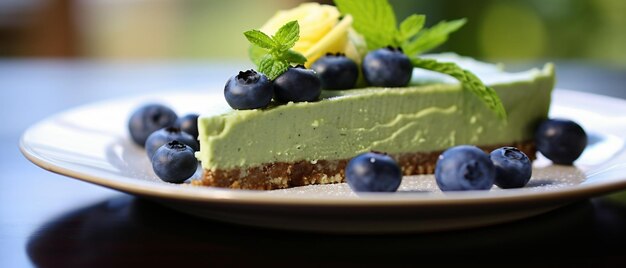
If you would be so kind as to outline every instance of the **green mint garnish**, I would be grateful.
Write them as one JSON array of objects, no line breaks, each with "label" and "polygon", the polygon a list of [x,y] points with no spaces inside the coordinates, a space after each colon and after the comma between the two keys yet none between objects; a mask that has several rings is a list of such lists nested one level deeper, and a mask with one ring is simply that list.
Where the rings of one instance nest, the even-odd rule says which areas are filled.
[{"label": "green mint garnish", "polygon": [[256,30],[252,30],[244,32],[245,36],[252,45],[250,55],[252,60],[258,67],[258,71],[266,75],[269,79],[273,80],[287,70],[291,63],[298,64],[304,64],[307,59],[301,54],[291,49],[299,39],[299,25],[297,21],[291,21],[280,28],[272,37],[260,31]]},{"label": "green mint garnish", "polygon": [[244,32],[245,37],[253,44],[266,49],[272,49],[276,47],[277,45],[273,38],[258,30],[252,30]]},{"label": "green mint garnish", "polygon": [[373,50],[388,46],[401,47],[406,55],[411,56],[415,56],[422,53],[437,47],[447,41],[449,34],[457,30],[465,24],[466,20],[461,19],[448,22],[443,21],[430,28],[423,28],[426,19],[425,15],[413,14],[400,23],[399,30],[396,23],[397,20],[393,9],[387,0],[334,0],[341,13],[353,15],[353,28],[364,37],[369,50]]},{"label": "green mint garnish", "polygon": [[350,14],[353,18],[353,28],[362,35],[367,43],[368,50],[373,50],[388,46],[402,47],[403,52],[412,59],[413,66],[430,70],[450,75],[460,81],[464,87],[478,97],[481,101],[501,118],[506,120],[506,112],[499,97],[493,89],[484,85],[477,76],[453,63],[441,63],[434,60],[418,58],[421,54],[437,47],[447,41],[449,35],[463,26],[467,20],[461,19],[447,22],[443,21],[430,28],[423,28],[426,19],[425,15],[414,14],[403,20],[398,28],[396,24],[397,20],[393,9],[387,0],[335,0],[335,3],[342,14]]},{"label": "green mint garnish", "polygon": [[466,23],[466,19],[459,19],[448,22],[442,21],[430,28],[422,30],[405,40],[401,41],[401,46],[405,54],[411,56],[417,56],[421,54],[437,47],[444,43],[448,40],[448,36],[460,28]]},{"label": "green mint garnish", "polygon": [[483,102],[486,106],[497,114],[501,119],[505,120],[507,116],[501,101],[496,92],[491,88],[483,84],[481,80],[472,73],[463,69],[454,63],[448,62],[439,62],[435,60],[415,57],[411,59],[413,66],[449,75],[455,78],[461,82],[464,88],[471,92]]},{"label": "green mint garnish", "polygon": [[413,14],[405,19],[405,20],[401,22],[399,30],[399,35],[396,36],[396,42],[401,43],[407,42],[416,36],[422,29],[426,20],[426,16],[424,15]]},{"label": "green mint garnish", "polygon": [[386,0],[334,0],[335,4],[342,14],[350,14],[353,18],[353,28],[364,37],[369,50],[373,50],[391,45],[396,47],[395,37],[397,34],[396,16],[391,6]]}]

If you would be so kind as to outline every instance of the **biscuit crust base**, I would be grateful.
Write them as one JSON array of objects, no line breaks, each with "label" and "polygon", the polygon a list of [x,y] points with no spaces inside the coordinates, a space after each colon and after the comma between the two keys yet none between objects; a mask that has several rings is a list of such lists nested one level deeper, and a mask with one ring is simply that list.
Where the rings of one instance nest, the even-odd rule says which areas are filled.
[{"label": "biscuit crust base", "polygon": [[[306,161],[300,161],[288,163],[283,162],[269,163],[252,167],[243,168],[208,170],[204,168],[202,178],[191,182],[192,185],[196,185],[240,189],[268,190],[286,188],[316,184],[322,184],[339,183],[345,180],[344,174],[346,165],[350,159],[342,159],[338,160],[320,160],[316,162]],[[433,174],[439,156],[443,151],[423,152],[413,153],[391,154],[400,166],[404,175]],[[533,140],[504,145],[477,146],[488,153],[495,149],[505,146],[515,147],[526,154],[531,160],[535,160],[536,150]]]}]

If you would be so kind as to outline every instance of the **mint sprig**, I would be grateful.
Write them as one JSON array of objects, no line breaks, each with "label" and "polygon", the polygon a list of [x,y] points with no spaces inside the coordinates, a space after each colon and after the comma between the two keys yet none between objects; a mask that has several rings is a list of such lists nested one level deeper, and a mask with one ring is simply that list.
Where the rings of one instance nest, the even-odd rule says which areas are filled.
[{"label": "mint sprig", "polygon": [[364,37],[369,50],[373,50],[388,46],[401,47],[406,55],[411,56],[415,56],[437,47],[447,41],[449,35],[464,25],[467,20],[461,19],[448,22],[443,21],[430,28],[423,28],[426,19],[425,15],[414,14],[408,17],[400,23],[399,30],[396,24],[397,20],[393,9],[387,0],[335,0],[335,3],[342,14],[350,14],[353,18],[353,28]]},{"label": "mint sprig", "polygon": [[448,62],[439,62],[435,60],[415,57],[411,59],[413,66],[449,75],[460,81],[464,88],[471,92],[483,102],[486,106],[497,114],[501,119],[505,120],[507,117],[506,112],[502,103],[496,92],[492,88],[485,85],[477,76],[470,72],[461,68],[461,67],[454,63]]},{"label": "mint sprig", "polygon": [[485,86],[477,76],[453,63],[443,63],[428,59],[420,59],[419,55],[437,47],[446,42],[450,34],[456,31],[466,23],[466,19],[460,19],[447,22],[443,21],[430,28],[423,28],[426,19],[425,15],[414,14],[408,17],[401,22],[398,29],[396,23],[397,19],[391,6],[387,0],[334,0],[342,14],[350,14],[353,18],[353,28],[362,35],[367,43],[368,50],[373,50],[388,46],[402,47],[403,52],[412,59],[413,66],[430,70],[450,75],[460,81],[464,87],[478,97],[481,101],[501,118],[506,120],[506,112],[498,95],[492,88]]},{"label": "mint sprig", "polygon": [[304,64],[307,59],[301,54],[291,49],[299,39],[299,25],[297,21],[291,21],[284,25],[272,36],[270,36],[258,30],[252,30],[244,32],[244,35],[252,45],[250,53],[251,60],[258,66],[258,71],[266,75],[269,79],[273,80],[287,70],[291,64]]}]

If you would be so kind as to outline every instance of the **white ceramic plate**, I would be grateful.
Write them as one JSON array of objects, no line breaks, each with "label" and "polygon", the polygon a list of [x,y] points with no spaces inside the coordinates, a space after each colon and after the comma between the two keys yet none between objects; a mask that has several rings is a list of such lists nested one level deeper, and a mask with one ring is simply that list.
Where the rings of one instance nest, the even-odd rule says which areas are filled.
[{"label": "white ceramic plate", "polygon": [[344,184],[308,186],[276,191],[258,191],[234,190],[163,183],[155,176],[144,151],[131,143],[126,127],[126,119],[133,109],[149,100],[169,104],[180,114],[210,110],[215,102],[223,100],[221,94],[177,93],[156,94],[87,105],[53,116],[29,128],[20,139],[20,147],[24,155],[35,164],[47,170],[85,181],[157,201],[167,206],[202,217],[234,223],[274,228],[347,233],[416,232],[476,227],[520,219],[546,212],[574,201],[608,193],[626,188],[626,153],[622,150],[626,133],[626,101],[602,96],[563,90],[554,90],[551,116],[575,119],[586,129],[590,137],[590,144],[574,167],[553,166],[541,156],[534,164],[533,177],[527,187],[521,189],[457,192],[444,194],[438,190],[432,175],[405,177],[399,193],[356,195]]}]

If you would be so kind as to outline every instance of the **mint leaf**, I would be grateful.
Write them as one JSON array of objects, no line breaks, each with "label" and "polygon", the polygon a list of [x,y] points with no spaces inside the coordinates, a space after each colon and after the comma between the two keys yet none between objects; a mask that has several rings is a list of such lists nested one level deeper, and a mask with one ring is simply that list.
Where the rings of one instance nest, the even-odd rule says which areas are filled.
[{"label": "mint leaf", "polygon": [[277,46],[276,42],[270,37],[266,34],[258,30],[252,30],[244,32],[245,37],[253,44],[259,47],[267,49],[272,49]]},{"label": "mint leaf", "polygon": [[402,48],[406,55],[411,56],[417,56],[442,44],[446,42],[450,34],[460,28],[466,23],[466,19],[461,19],[448,22],[444,21],[440,22],[431,28],[422,30],[412,41],[402,44]]},{"label": "mint leaf", "polygon": [[411,59],[413,66],[449,75],[460,81],[464,88],[468,90],[481,100],[487,107],[498,115],[501,119],[506,120],[507,116],[503,105],[497,94],[492,88],[485,86],[477,76],[470,72],[461,68],[457,64],[449,62],[439,62],[432,59],[414,58]]},{"label": "mint leaf", "polygon": [[304,56],[298,52],[291,50],[287,50],[283,55],[283,59],[290,63],[300,64],[304,64],[307,60],[305,56]]},{"label": "mint leaf", "polygon": [[272,55],[267,55],[261,59],[258,67],[260,72],[266,75],[270,80],[274,80],[275,78],[279,76],[287,70],[289,66],[289,63],[283,60],[276,60]]},{"label": "mint leaf", "polygon": [[266,75],[269,79],[273,80],[287,70],[291,63],[299,64],[303,64],[308,60],[303,55],[291,49],[299,39],[299,25],[297,21],[291,21],[284,25],[271,37],[260,31],[256,30],[252,30],[244,32],[245,37],[252,43],[249,50],[249,57],[258,66],[258,71]]},{"label": "mint leaf", "polygon": [[391,6],[386,0],[335,0],[335,3],[342,14],[350,14],[354,20],[352,25],[354,29],[362,35],[365,39],[369,50],[372,50],[391,45],[400,45],[395,42],[395,37],[397,32],[396,19],[395,14]]},{"label": "mint leaf", "polygon": [[277,45],[276,49],[280,51],[285,51],[293,47],[299,38],[299,25],[297,21],[291,21],[281,27],[276,33],[273,37],[273,39]]},{"label": "mint leaf", "polygon": [[426,19],[425,15],[421,15],[413,14],[401,22],[399,32],[399,42],[403,42],[407,41],[417,35],[423,27]]}]

